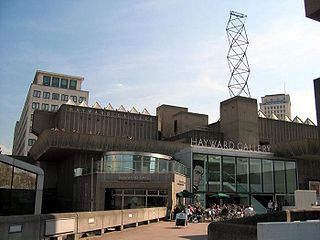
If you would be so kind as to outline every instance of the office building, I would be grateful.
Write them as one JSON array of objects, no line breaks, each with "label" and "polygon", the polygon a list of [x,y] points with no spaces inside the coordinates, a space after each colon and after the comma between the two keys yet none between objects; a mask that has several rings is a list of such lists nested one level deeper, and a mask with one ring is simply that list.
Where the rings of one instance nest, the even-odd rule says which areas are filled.
[{"label": "office building", "polygon": [[84,80],[83,77],[67,75],[63,74],[43,71],[36,71],[34,79],[30,86],[19,121],[16,122],[14,133],[13,147],[12,154],[14,155],[27,156],[29,150],[38,138],[32,133],[33,111],[39,109],[54,112],[56,112],[62,104],[72,100],[77,105],[83,102],[87,102],[89,97],[88,91],[81,90],[81,86]]},{"label": "office building", "polygon": [[266,95],[263,97],[261,97],[260,110],[261,111],[263,112],[266,117],[270,118],[271,116],[275,116],[279,119],[285,119],[286,115],[290,120],[291,118],[291,105],[290,96],[287,94],[274,94],[272,95]]}]

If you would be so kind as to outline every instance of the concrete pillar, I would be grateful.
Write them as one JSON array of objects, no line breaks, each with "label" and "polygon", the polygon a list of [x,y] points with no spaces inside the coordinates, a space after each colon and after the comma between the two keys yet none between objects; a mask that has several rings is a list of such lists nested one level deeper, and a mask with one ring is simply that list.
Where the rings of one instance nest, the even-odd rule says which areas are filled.
[{"label": "concrete pillar", "polygon": [[225,141],[232,141],[236,144],[238,143],[255,145],[259,145],[258,122],[258,113],[257,100],[255,99],[238,96],[236,96],[220,103],[220,120],[221,132],[223,132]]}]

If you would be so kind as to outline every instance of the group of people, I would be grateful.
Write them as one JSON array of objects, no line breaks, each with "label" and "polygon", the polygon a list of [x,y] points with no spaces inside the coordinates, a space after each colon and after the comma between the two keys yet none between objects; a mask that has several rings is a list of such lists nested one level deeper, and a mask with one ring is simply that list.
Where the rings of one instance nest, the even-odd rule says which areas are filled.
[{"label": "group of people", "polygon": [[188,205],[188,207],[184,209],[175,209],[175,213],[180,212],[184,212],[187,216],[188,222],[192,222],[194,223],[201,222],[205,220],[216,221],[235,218],[246,217],[255,215],[255,211],[253,207],[251,205],[243,206],[238,205],[234,204],[225,204],[222,206],[216,204],[212,204],[209,208],[205,209],[203,207],[195,205]]},{"label": "group of people", "polygon": [[272,213],[278,211],[279,209],[278,203],[275,201],[275,202],[270,199],[267,205],[267,213]]},{"label": "group of people", "polygon": [[214,221],[225,219],[230,219],[235,218],[246,217],[255,215],[255,211],[253,207],[250,205],[244,205],[242,206],[234,204],[225,204],[222,206],[216,204],[212,204],[210,208],[206,209],[207,216],[212,220],[210,221]]}]

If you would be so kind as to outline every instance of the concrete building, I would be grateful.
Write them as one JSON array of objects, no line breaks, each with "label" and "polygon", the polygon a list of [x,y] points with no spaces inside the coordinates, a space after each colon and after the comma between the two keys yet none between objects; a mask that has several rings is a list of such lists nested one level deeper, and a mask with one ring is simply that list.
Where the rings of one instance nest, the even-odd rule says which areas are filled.
[{"label": "concrete building", "polygon": [[87,102],[89,97],[88,91],[81,90],[81,86],[84,80],[83,77],[62,74],[37,70],[33,81],[30,86],[19,121],[16,122],[14,133],[13,147],[12,154],[15,155],[27,156],[28,152],[37,139],[37,138],[32,132],[33,113],[35,109],[40,109],[54,112],[58,110],[61,105],[71,100],[77,105],[83,102]]},{"label": "concrete building", "polygon": [[269,118],[273,115],[280,119],[285,119],[286,115],[290,120],[291,118],[291,103],[289,94],[275,94],[271,95],[266,95],[263,97],[261,97],[260,109],[264,114],[265,116]]},{"label": "concrete building", "polygon": [[320,22],[320,2],[317,0],[304,0],[305,4],[305,12],[307,17],[309,18]]},{"label": "concrete building", "polygon": [[[306,166],[319,166],[319,161],[305,158],[304,145],[301,145],[301,139],[317,140],[317,127],[313,125],[263,118],[258,116],[256,100],[238,96],[220,103],[221,120],[211,125],[205,125],[206,114],[195,114],[196,120],[192,119],[191,124],[187,125],[187,117],[178,122],[181,115],[188,116],[186,108],[164,105],[158,108],[158,117],[135,112],[104,109],[93,107],[84,107],[65,104],[55,113],[39,110],[35,111],[33,132],[40,137],[30,151],[30,155],[39,163],[49,177],[45,179],[44,204],[45,212],[62,211],[84,211],[92,209],[97,210],[128,208],[131,200],[140,206],[157,206],[161,202],[172,209],[178,200],[174,194],[185,189],[198,194],[203,205],[209,205],[213,200],[209,196],[217,192],[224,192],[229,194],[234,202],[244,204],[252,204],[262,212],[269,198],[276,199],[282,205],[293,202],[293,191],[299,188],[307,190],[309,181],[320,181],[317,167],[310,172]],[[164,136],[171,136],[164,140],[157,140],[158,124],[166,131]],[[177,120],[177,130],[181,122],[183,130],[175,132],[175,120]],[[57,126],[64,131],[58,131],[52,126]],[[299,144],[291,144],[295,140]],[[291,149],[295,146],[298,151]],[[170,112],[166,116],[165,111]]]},{"label": "concrete building", "polygon": [[156,108],[156,114],[158,118],[159,123],[158,127],[161,134],[160,139],[167,139],[174,136],[184,133],[190,130],[202,128],[208,126],[208,115],[190,112],[189,113],[188,108],[175,106],[166,105],[162,105]]}]

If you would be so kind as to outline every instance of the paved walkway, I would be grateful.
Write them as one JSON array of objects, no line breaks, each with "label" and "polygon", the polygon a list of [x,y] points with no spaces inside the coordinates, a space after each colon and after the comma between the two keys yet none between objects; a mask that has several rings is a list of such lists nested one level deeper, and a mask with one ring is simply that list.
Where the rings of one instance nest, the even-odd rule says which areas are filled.
[{"label": "paved walkway", "polygon": [[146,225],[125,229],[121,231],[110,232],[106,234],[102,237],[97,238],[100,240],[160,240],[177,240],[181,239],[188,240],[207,240],[207,228],[209,223],[193,223],[189,224],[185,227],[176,227],[174,222],[166,222],[162,221],[158,223],[153,223]]}]

